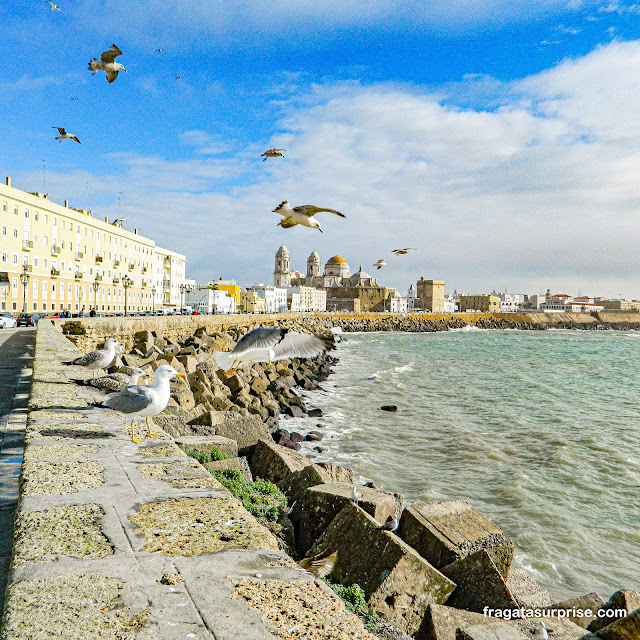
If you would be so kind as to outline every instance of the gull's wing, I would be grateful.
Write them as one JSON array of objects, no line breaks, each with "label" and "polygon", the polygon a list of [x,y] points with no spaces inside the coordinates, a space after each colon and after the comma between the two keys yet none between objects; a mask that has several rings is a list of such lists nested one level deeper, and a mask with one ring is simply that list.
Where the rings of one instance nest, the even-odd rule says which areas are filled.
[{"label": "gull's wing", "polygon": [[319,207],[314,205],[301,205],[293,208],[295,212],[311,217],[320,212],[330,212],[341,217],[346,218],[346,216],[340,212],[332,209],[328,208]]},{"label": "gull's wing", "polygon": [[81,143],[79,139],[74,135],[70,137],[72,138],[71,139],[75,141],[80,144]]},{"label": "gull's wing", "polygon": [[101,61],[107,63],[111,63],[115,61],[115,58],[123,53],[115,44],[112,44],[109,49],[101,54],[100,57]]},{"label": "gull's wing", "polygon": [[125,374],[117,373],[106,376],[102,376],[94,379],[89,379],[88,385],[104,391],[113,392],[119,392],[129,385],[130,385],[132,381],[131,377]]},{"label": "gull's wing", "polygon": [[284,228],[290,228],[296,226],[298,223],[293,220],[292,218],[288,217],[287,218],[283,218],[279,224],[278,222],[278,225]]},{"label": "gull's wing", "polygon": [[275,328],[260,327],[245,334],[238,342],[230,353],[236,354],[243,353],[250,350],[257,349],[267,349],[275,347],[287,334],[287,330]]},{"label": "gull's wing", "polygon": [[136,413],[145,409],[153,402],[152,392],[150,387],[142,385],[132,385],[125,388],[120,392],[107,395],[102,403],[103,405],[126,414]]},{"label": "gull's wing", "polygon": [[85,366],[91,364],[100,360],[106,357],[106,351],[102,350],[96,350],[86,354],[77,358],[70,363],[76,365]]},{"label": "gull's wing", "polygon": [[115,71],[109,71],[105,72],[108,83],[113,83],[118,76],[119,71],[117,70],[113,70]]},{"label": "gull's wing", "polygon": [[312,358],[317,356],[329,349],[333,348],[334,344],[333,336],[319,336],[294,332],[288,332],[284,338],[273,349],[275,354],[273,360],[279,360],[293,358]]},{"label": "gull's wing", "polygon": [[66,133],[66,132],[65,128],[61,127],[51,127],[57,129],[60,135],[65,135]]}]

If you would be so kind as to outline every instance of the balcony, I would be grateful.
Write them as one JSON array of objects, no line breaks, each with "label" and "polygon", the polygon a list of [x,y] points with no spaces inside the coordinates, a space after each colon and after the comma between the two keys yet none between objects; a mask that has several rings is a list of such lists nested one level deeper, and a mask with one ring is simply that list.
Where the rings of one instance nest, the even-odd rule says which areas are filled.
[{"label": "balcony", "polygon": [[128,265],[128,269],[131,271],[134,270],[135,266],[135,264],[131,263]]},{"label": "balcony", "polygon": [[52,267],[51,270],[51,275],[52,277],[56,277],[60,275],[60,271],[57,269]]},{"label": "balcony", "polygon": [[103,261],[103,257],[99,255],[96,255],[95,258],[96,263],[102,263]]},{"label": "balcony", "polygon": [[84,255],[84,253],[80,251],[76,251],[75,256],[75,260],[79,260],[83,259]]},{"label": "balcony", "polygon": [[120,265],[120,261],[119,259],[115,259],[113,265],[115,267],[116,267]]},{"label": "balcony", "polygon": [[60,254],[62,252],[61,251],[60,247],[54,244],[53,244],[51,248],[51,254],[52,256],[56,256]]},{"label": "balcony", "polygon": [[166,289],[170,289],[170,281],[168,280],[164,280],[162,284],[163,288]]},{"label": "balcony", "polygon": [[142,282],[142,287],[145,288],[148,286],[148,281],[143,279]]},{"label": "balcony", "polygon": [[141,270],[142,273],[147,273],[148,269],[147,266],[143,266]]},{"label": "balcony", "polygon": [[76,271],[74,276],[76,280],[77,279],[82,279],[83,277],[83,273]]},{"label": "balcony", "polygon": [[103,280],[103,276],[100,275],[96,275],[95,281],[100,282]]},{"label": "balcony", "polygon": [[33,241],[27,240],[23,240],[22,247],[23,245],[23,250],[25,250],[27,251],[32,249],[33,247]]},{"label": "balcony", "polygon": [[113,282],[114,284],[118,284],[120,282],[120,278],[116,276],[116,277],[113,278]]},{"label": "balcony", "polygon": [[29,264],[25,265],[23,263],[23,270],[26,265],[26,271],[26,272],[31,273],[33,269],[32,265]]}]

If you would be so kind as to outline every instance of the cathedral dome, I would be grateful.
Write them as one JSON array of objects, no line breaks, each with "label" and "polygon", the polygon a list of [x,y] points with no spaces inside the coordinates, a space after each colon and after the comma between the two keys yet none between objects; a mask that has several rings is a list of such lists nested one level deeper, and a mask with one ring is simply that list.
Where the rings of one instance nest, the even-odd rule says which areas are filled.
[{"label": "cathedral dome", "polygon": [[326,264],[329,265],[337,265],[348,264],[346,260],[340,256],[334,256],[328,260]]},{"label": "cathedral dome", "polygon": [[310,255],[308,259],[308,262],[315,262],[320,263],[321,261],[319,254],[314,250]]},{"label": "cathedral dome", "polygon": [[290,256],[290,254],[287,248],[283,245],[277,250],[276,256]]}]

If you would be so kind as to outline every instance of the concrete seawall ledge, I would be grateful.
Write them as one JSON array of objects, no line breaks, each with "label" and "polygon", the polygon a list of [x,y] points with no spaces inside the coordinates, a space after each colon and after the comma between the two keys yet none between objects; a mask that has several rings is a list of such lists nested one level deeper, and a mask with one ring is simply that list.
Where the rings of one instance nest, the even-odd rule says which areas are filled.
[{"label": "concrete seawall ledge", "polygon": [[[305,638],[372,639],[358,618],[346,610],[341,600],[279,550],[276,539],[200,465],[177,450],[167,433],[138,445],[131,442],[124,416],[88,406],[98,395],[67,381],[69,377],[86,377],[86,372],[60,365],[60,361],[75,358],[80,352],[48,321],[38,323],[32,392],[12,561],[1,635],[7,640],[62,638],[69,640],[93,638],[260,640],[271,638]],[[168,330],[183,324],[187,318],[169,318]],[[106,329],[105,319],[92,319],[98,333]],[[134,324],[128,331],[141,330]]]}]

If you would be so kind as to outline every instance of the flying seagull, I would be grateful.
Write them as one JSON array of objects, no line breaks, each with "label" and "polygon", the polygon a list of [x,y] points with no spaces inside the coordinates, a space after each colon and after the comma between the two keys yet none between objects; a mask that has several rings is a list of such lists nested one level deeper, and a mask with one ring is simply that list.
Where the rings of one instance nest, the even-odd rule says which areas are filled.
[{"label": "flying seagull", "polygon": [[51,4],[51,11],[53,11],[58,10],[60,13],[61,11],[61,10],[55,3],[50,0],[49,1],[50,6]]},{"label": "flying seagull", "polygon": [[66,129],[62,127],[51,127],[57,129],[60,135],[55,138],[57,140],[61,143],[63,139],[70,139],[75,141],[80,144],[80,140],[74,135],[66,132]]},{"label": "flying seagull", "polygon": [[97,369],[106,369],[115,358],[117,346],[124,346],[114,338],[109,338],[104,342],[104,347],[79,357],[71,361],[63,361],[63,364],[70,365],[82,366],[93,371],[95,376]]},{"label": "flying seagull", "polygon": [[160,48],[156,50],[156,52],[163,53],[166,51],[162,48]]},{"label": "flying seagull", "polygon": [[318,212],[330,212],[346,219],[345,215],[333,209],[320,207],[313,205],[302,205],[291,208],[288,201],[284,201],[273,210],[284,218],[277,225],[286,228],[290,228],[299,224],[307,227],[314,228],[322,232],[322,229],[314,217]]},{"label": "flying seagull", "polygon": [[414,248],[405,248],[403,249],[396,249],[391,251],[395,254],[396,254],[396,256],[408,254],[407,253],[412,250],[417,250]]},{"label": "flying seagull", "polygon": [[116,226],[120,226],[121,227],[124,221],[128,219],[128,217],[119,217],[121,218],[116,218],[111,224]]},{"label": "flying seagull", "polygon": [[[185,374],[179,372],[169,365],[162,365],[154,372],[154,383],[148,386],[142,385],[129,385],[119,392],[109,394],[99,403],[93,404],[95,406],[112,409],[131,416],[146,416],[146,423],[149,437],[157,437],[158,434],[151,433],[150,424],[150,418],[162,412],[166,407],[169,401],[171,393],[170,380],[174,377],[186,378]],[[142,442],[134,436],[135,420],[131,421],[131,438],[133,442]]]},{"label": "flying seagull", "polygon": [[77,101],[77,99],[78,98],[74,97],[70,99],[73,101]]},{"label": "flying seagull", "polygon": [[178,80],[182,81],[184,79],[180,76],[178,76],[177,78],[176,76],[176,80]]},{"label": "flying seagull", "polygon": [[317,578],[322,578],[331,573],[335,566],[337,560],[338,552],[337,550],[332,553],[323,557],[318,556],[307,558],[305,558],[299,562],[300,567],[307,570]]},{"label": "flying seagull", "polygon": [[271,148],[264,152],[264,153],[260,155],[265,157],[264,158],[263,162],[267,160],[267,158],[282,157],[284,157],[282,152],[286,151],[285,149],[281,149]]},{"label": "flying seagull", "polygon": [[108,392],[117,392],[123,390],[126,386],[137,385],[139,377],[145,375],[144,371],[140,368],[132,368],[130,374],[127,374],[118,372],[96,378],[84,379],[72,379],[76,384],[93,387]]},{"label": "flying seagull", "polygon": [[122,64],[115,62],[116,57],[124,53],[114,44],[112,44],[109,49],[100,55],[100,62],[95,58],[90,60],[88,68],[92,71],[95,76],[99,70],[105,71],[108,83],[113,83],[116,79],[120,70],[126,71],[125,67]]},{"label": "flying seagull", "polygon": [[549,640],[549,636],[547,628],[543,621],[539,621],[534,632],[533,637],[534,640]]},{"label": "flying seagull", "polygon": [[226,376],[230,375],[245,362],[270,362],[292,358],[313,358],[327,350],[333,348],[334,340],[333,336],[320,336],[291,332],[286,329],[259,327],[243,336],[230,352],[214,352],[213,355],[218,366],[225,371]]},{"label": "flying seagull", "polygon": [[382,267],[387,266],[387,262],[386,264],[383,259],[379,259],[377,262],[372,265],[373,266],[377,267],[377,268],[379,271]]}]

